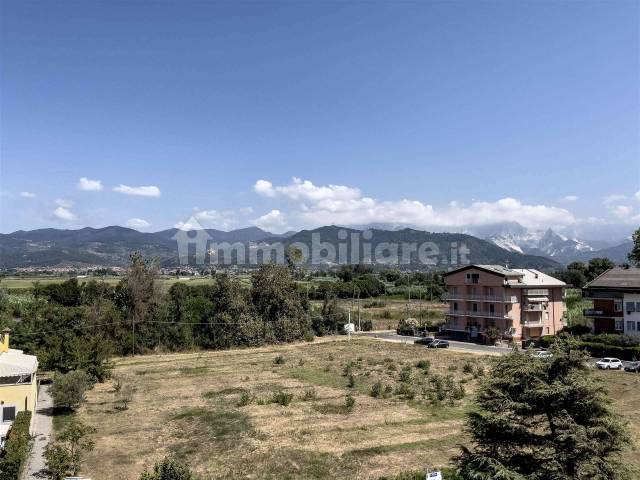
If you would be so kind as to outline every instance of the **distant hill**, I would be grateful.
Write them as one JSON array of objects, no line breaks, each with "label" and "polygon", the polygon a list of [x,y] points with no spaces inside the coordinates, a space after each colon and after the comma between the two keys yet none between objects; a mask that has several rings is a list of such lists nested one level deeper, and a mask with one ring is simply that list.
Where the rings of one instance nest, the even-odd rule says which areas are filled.
[{"label": "distant hill", "polygon": [[[497,246],[491,242],[469,235],[458,233],[439,233],[427,232],[408,228],[397,230],[389,230],[371,229],[372,236],[370,240],[363,239],[361,230],[352,229],[334,226],[329,226],[311,230],[303,230],[284,239],[265,238],[265,242],[282,241],[286,246],[297,242],[311,246],[313,234],[318,234],[321,241],[331,244],[338,251],[338,247],[342,245],[344,257],[352,263],[357,258],[363,259],[363,243],[370,243],[372,252],[375,252],[376,247],[383,243],[402,245],[404,243],[419,245],[430,241],[438,247],[438,268],[447,268],[451,261],[451,247],[455,244],[459,247],[463,244],[469,251],[468,259],[471,263],[490,264],[508,264],[514,267],[552,269],[560,267],[558,263],[548,258],[534,255],[526,255],[506,250]],[[352,234],[357,234],[359,255],[352,254]],[[413,252],[410,256],[412,266],[419,266],[417,253]],[[338,237],[341,232],[347,232],[347,239]],[[459,257],[456,262],[460,261]]]},{"label": "distant hill", "polygon": [[[101,228],[85,228],[77,230],[44,229],[0,234],[0,268],[75,266],[127,266],[131,252],[138,251],[148,257],[158,257],[164,266],[178,265],[176,242],[172,238],[178,230],[170,229],[153,233],[146,233],[118,226]],[[432,241],[439,251],[436,268],[444,268],[450,265],[452,244],[463,245],[470,250],[468,259],[473,263],[486,263],[508,264],[514,267],[524,267],[550,269],[560,266],[553,260],[539,256],[522,254],[503,249],[488,241],[469,235],[457,233],[434,233],[410,229],[394,230],[371,229],[372,236],[370,240],[363,240],[361,230],[329,226],[311,230],[305,230],[278,235],[253,227],[226,232],[212,229],[207,229],[213,243],[223,242],[248,244],[281,242],[286,246],[299,241],[311,247],[313,234],[319,235],[321,241],[331,245],[348,260],[362,261],[365,243],[371,244],[372,255],[381,243],[397,244],[410,243],[418,245]],[[360,253],[355,256],[351,242],[353,233],[361,239],[358,248]],[[416,252],[412,252],[409,256],[413,268],[420,265]],[[347,239],[339,237],[343,233],[347,234]]]}]

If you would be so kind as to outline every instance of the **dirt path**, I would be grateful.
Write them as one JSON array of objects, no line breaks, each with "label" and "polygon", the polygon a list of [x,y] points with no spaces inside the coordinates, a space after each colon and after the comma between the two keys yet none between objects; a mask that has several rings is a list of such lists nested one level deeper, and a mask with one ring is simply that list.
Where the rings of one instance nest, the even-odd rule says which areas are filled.
[{"label": "dirt path", "polygon": [[22,480],[41,479],[46,478],[45,469],[44,449],[49,442],[53,432],[53,402],[49,392],[49,386],[42,386],[40,389],[34,425],[34,439],[30,454],[22,474]]}]

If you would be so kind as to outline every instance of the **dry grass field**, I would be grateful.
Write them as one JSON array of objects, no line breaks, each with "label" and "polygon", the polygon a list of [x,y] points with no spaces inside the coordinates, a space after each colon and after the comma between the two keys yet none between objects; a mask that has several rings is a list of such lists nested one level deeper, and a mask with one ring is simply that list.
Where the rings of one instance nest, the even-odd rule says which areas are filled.
[{"label": "dry grass field", "polygon": [[[166,455],[174,455],[188,463],[198,475],[206,479],[371,478],[396,474],[404,470],[447,465],[465,436],[462,432],[464,415],[483,372],[488,372],[489,357],[451,351],[431,350],[418,346],[359,339],[348,342],[342,338],[300,344],[240,350],[135,357],[118,360],[114,374],[122,389],[118,394],[115,380],[95,386],[78,415],[83,421],[96,427],[96,449],[86,456],[83,473],[95,480],[137,479],[141,471]],[[620,411],[626,415],[636,437],[640,436],[640,377],[620,372],[604,372]],[[122,409],[121,396],[131,385],[136,389],[126,409]],[[376,382],[381,386],[379,398],[370,396]],[[351,410],[346,403],[347,393],[356,401]],[[637,462],[635,454],[629,454],[629,461]],[[425,360],[431,365],[426,375]],[[461,385],[466,395],[460,399]],[[438,403],[437,394],[445,397]]]}]

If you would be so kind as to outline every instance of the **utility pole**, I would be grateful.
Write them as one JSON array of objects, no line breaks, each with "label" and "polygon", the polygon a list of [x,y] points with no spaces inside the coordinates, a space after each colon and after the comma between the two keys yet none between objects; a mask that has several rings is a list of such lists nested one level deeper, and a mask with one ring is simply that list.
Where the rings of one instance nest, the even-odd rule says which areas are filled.
[{"label": "utility pole", "polygon": [[349,310],[348,315],[348,323],[347,328],[348,336],[348,340],[350,343],[351,335],[351,310]]},{"label": "utility pole", "polygon": [[136,345],[135,338],[135,315],[136,314],[132,315],[132,355],[135,355],[135,349]]},{"label": "utility pole", "polygon": [[361,323],[360,306],[360,291],[358,291],[358,331],[361,331]]}]

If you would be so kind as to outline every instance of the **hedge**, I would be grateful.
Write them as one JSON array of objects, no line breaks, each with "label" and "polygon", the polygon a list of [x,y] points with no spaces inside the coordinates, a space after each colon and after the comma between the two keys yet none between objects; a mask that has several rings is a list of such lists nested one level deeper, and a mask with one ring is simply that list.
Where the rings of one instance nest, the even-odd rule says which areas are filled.
[{"label": "hedge", "polygon": [[0,460],[0,480],[18,480],[20,473],[29,451],[30,437],[29,430],[31,418],[31,411],[21,411],[16,416],[8,435],[5,445],[5,449]]}]

